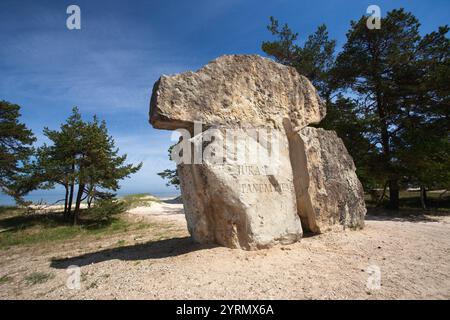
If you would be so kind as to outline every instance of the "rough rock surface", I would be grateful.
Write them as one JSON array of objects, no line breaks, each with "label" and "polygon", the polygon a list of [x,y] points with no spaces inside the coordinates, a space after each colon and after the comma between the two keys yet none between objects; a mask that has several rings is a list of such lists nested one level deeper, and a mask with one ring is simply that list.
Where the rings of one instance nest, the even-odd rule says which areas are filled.
[{"label": "rough rock surface", "polygon": [[[316,233],[324,232],[334,227],[345,228],[363,228],[366,211],[363,188],[355,172],[356,168],[341,139],[332,131],[310,127],[306,127],[296,133],[296,137],[291,137],[291,161],[295,177],[295,186],[298,210],[304,230]],[[292,148],[293,143],[299,146]]]},{"label": "rough rock surface", "polygon": [[[239,248],[251,250],[269,247],[277,243],[289,244],[300,240],[302,236],[302,229],[300,220],[297,212],[292,173],[289,156],[288,143],[285,136],[280,135],[280,154],[275,159],[271,159],[266,152],[267,148],[244,133],[230,130],[225,134],[225,130],[216,130],[215,140],[206,146],[212,150],[216,150],[224,145],[224,151],[218,162],[217,158],[209,159],[205,158],[202,164],[180,164],[178,168],[188,229],[195,241],[202,243],[216,243],[232,248]],[[257,161],[241,164],[236,160],[240,152],[252,156],[251,152],[257,152],[262,149]],[[232,145],[224,144],[226,134],[227,140],[231,135],[237,144]],[[198,143],[204,134],[200,134],[191,139],[194,144]]]},{"label": "rough rock surface", "polygon": [[[155,83],[150,104],[150,122],[155,128],[172,130],[185,128],[194,137],[189,140],[202,153],[210,147],[217,151],[224,140],[228,142],[227,129],[265,128],[281,138],[279,157],[275,159],[260,156],[258,164],[234,161],[237,152],[248,149],[254,150],[252,146],[261,145],[271,150],[261,139],[253,140],[251,135],[234,132],[235,138],[243,140],[234,148],[226,148],[223,153],[212,152],[219,157],[205,159],[201,162],[178,164],[178,170],[188,228],[194,240],[203,243],[214,242],[228,247],[252,250],[271,246],[277,243],[290,243],[300,240],[303,230],[318,233],[337,228],[358,228],[364,225],[365,208],[362,187],[356,175],[353,161],[342,142],[334,132],[307,127],[307,125],[320,122],[327,111],[309,80],[298,74],[296,70],[255,55],[232,55],[219,57],[196,72],[188,72],[172,76],[163,76]],[[196,132],[193,124],[198,121],[205,125],[205,131]],[[212,129],[217,131],[214,139],[209,139],[208,135]],[[224,161],[215,162],[219,158]]]},{"label": "rough rock surface", "polygon": [[285,66],[257,55],[225,55],[214,60],[206,65],[196,72],[187,72],[171,76],[162,76],[154,85],[151,102],[150,121],[155,128],[172,130],[182,128],[189,128],[195,120],[210,125],[265,127],[283,129],[282,122],[285,118],[291,119],[293,127],[303,127],[309,124],[317,123],[326,115],[326,109],[317,94],[316,90],[307,78],[298,74],[294,68]]}]

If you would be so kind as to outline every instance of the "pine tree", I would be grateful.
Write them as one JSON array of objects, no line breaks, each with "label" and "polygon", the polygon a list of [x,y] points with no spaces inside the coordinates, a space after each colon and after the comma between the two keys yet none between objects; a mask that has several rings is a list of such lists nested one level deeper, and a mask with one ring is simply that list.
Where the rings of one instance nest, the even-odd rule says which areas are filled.
[{"label": "pine tree", "polygon": [[[93,121],[86,124],[82,132],[81,144],[82,146],[81,155],[78,159],[78,166],[79,170],[78,177],[78,190],[74,218],[75,223],[79,214],[79,210],[81,201],[87,198],[89,203],[96,198],[104,198],[109,195],[100,190],[107,190],[116,191],[120,188],[119,181],[138,171],[142,167],[142,163],[135,166],[131,164],[125,164],[127,155],[119,155],[119,149],[115,147],[115,141],[108,133],[105,121],[100,122],[95,115]],[[85,198],[82,197],[86,194]]]},{"label": "pine tree", "polygon": [[334,130],[343,141],[348,151],[353,158],[355,163],[357,175],[366,190],[375,188],[382,177],[376,174],[380,171],[377,170],[378,162],[373,160],[376,150],[365,136],[366,124],[363,118],[357,114],[359,102],[344,96],[339,93],[335,99],[327,104],[327,115],[324,120],[320,123],[320,127],[329,130]]},{"label": "pine tree", "polygon": [[327,102],[331,100],[331,95],[333,91],[330,73],[334,65],[335,56],[334,56],[336,41],[328,39],[328,32],[325,25],[319,26],[314,34],[310,35],[306,40],[302,47],[297,42],[299,33],[294,33],[286,23],[281,29],[279,23],[274,17],[270,17],[270,23],[267,27],[272,34],[277,37],[277,41],[266,41],[262,43],[262,50],[269,55],[275,58],[277,62],[294,67],[301,74],[307,77],[317,89],[322,97]]},{"label": "pine tree", "polygon": [[[357,167],[357,173],[366,188],[375,186],[368,155],[374,151],[364,134],[365,128],[363,122],[358,114],[358,102],[344,96],[339,93],[338,81],[339,77],[335,70],[335,51],[336,41],[329,39],[326,25],[320,25],[313,34],[309,35],[302,46],[298,42],[298,33],[293,32],[287,24],[280,28],[278,20],[270,16],[270,23],[267,27],[272,34],[278,38],[274,41],[266,41],[262,43],[262,50],[274,58],[277,62],[294,67],[301,74],[307,77],[317,89],[327,108],[327,116],[318,126],[331,130],[335,130],[340,138],[342,138]],[[165,174],[170,177],[171,172],[169,171]]]},{"label": "pine tree", "polygon": [[334,42],[329,40],[324,26],[319,27],[315,34],[311,35],[302,47],[296,43],[298,35],[285,25],[281,28],[273,17],[268,28],[278,39],[272,42],[264,42],[262,48],[279,62],[296,67],[299,72],[309,78],[318,89],[327,106],[327,116],[319,126],[337,131],[355,160],[358,174],[366,188],[380,185],[389,186],[389,207],[397,209],[399,205],[399,191],[402,186],[412,185],[421,187],[422,203],[425,208],[426,188],[447,188],[449,184],[449,131],[450,49],[449,40],[446,35],[450,29],[446,25],[422,38],[419,33],[419,22],[412,14],[401,9],[388,12],[381,22],[381,29],[368,29],[366,25],[367,17],[362,17],[357,21],[352,21],[343,50],[334,61]]},{"label": "pine tree", "polygon": [[34,166],[34,173],[35,179],[41,181],[40,188],[50,189],[56,184],[62,185],[65,189],[64,208],[64,213],[68,219],[71,215],[75,184],[76,184],[76,165],[78,153],[81,148],[81,138],[80,133],[85,125],[77,108],[72,109],[72,113],[65,123],[60,126],[60,130],[51,130],[44,127],[44,135],[53,143],[50,145],[45,144],[37,150],[37,160]]},{"label": "pine tree", "polygon": [[[72,114],[59,130],[44,129],[44,133],[52,143],[50,146],[45,145],[39,149],[36,169],[41,180],[47,183],[47,187],[51,187],[56,183],[63,185],[65,189],[65,214],[70,217],[75,225],[79,221],[81,202],[87,199],[89,207],[95,199],[111,199],[113,194],[107,190],[115,191],[119,190],[119,181],[138,171],[142,165],[125,164],[127,155],[120,155],[113,139],[108,133],[105,121],[100,122],[96,117],[90,122],[83,121],[77,108],[74,108]],[[71,206],[75,203],[73,211]]]},{"label": "pine tree", "polygon": [[[157,173],[161,178],[167,180],[166,186],[176,186],[174,187],[179,190],[180,182],[177,169],[165,169],[164,171]],[[172,151],[173,147],[177,144],[173,144],[175,145],[170,146],[168,150],[169,160],[172,160]]]},{"label": "pine tree", "polygon": [[397,151],[397,158],[405,173],[406,183],[421,187],[421,204],[424,210],[427,206],[426,189],[441,188],[447,189],[450,185],[450,123],[449,119],[450,111],[450,41],[446,36],[449,30],[448,26],[439,27],[439,30],[424,36],[418,44],[413,62],[402,69],[397,78],[397,86],[403,111],[398,120],[398,133],[396,137]]},{"label": "pine tree", "polygon": [[24,124],[19,122],[20,112],[19,114],[20,106],[5,101],[0,101],[0,191],[14,197],[17,201],[21,201],[23,196],[32,189],[26,181],[29,174],[30,159],[34,151],[32,145],[35,139],[31,131]]},{"label": "pine tree", "polygon": [[386,17],[381,20],[381,29],[368,29],[366,25],[367,18],[363,17],[358,21],[351,21],[351,28],[347,34],[347,41],[337,59],[336,75],[338,74],[341,85],[352,90],[354,94],[358,96],[358,100],[363,102],[361,111],[367,123],[366,135],[370,138],[372,145],[377,147],[378,153],[375,158],[382,164],[379,168],[387,180],[389,187],[389,203],[391,208],[398,209],[399,205],[399,182],[402,177],[402,169],[396,154],[396,140],[399,134],[399,120],[403,115],[402,95],[407,91],[407,86],[399,82],[406,70],[410,70],[420,38],[418,30],[420,22],[411,14],[401,9],[388,12]]}]

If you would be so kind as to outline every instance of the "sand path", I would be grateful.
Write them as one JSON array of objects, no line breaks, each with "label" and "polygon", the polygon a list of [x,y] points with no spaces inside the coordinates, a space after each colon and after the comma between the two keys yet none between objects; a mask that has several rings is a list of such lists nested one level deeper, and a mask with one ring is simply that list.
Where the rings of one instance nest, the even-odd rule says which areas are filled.
[{"label": "sand path", "polygon": [[[165,221],[176,229],[176,233],[156,237],[145,230],[143,235],[129,234],[90,242],[56,243],[47,249],[37,246],[32,248],[18,247],[0,251],[0,277],[7,274],[11,281],[0,283],[0,298],[101,299],[208,299],[377,299],[450,299],[450,217],[426,217],[410,219],[367,216],[365,230],[325,234],[303,238],[301,242],[287,246],[278,246],[270,249],[250,252],[213,246],[203,246],[192,243],[187,232],[181,205],[163,202],[148,208],[136,208],[130,211],[130,215],[139,219]],[[66,268],[70,265],[81,266],[82,285],[80,290],[69,290],[65,285],[67,278]],[[55,276],[45,283],[32,286],[27,285],[23,278],[32,271],[50,272]],[[381,287],[375,288],[366,286],[374,270],[380,270]],[[117,239],[126,240],[126,246],[117,247]],[[65,258],[58,263],[51,262],[56,258]]]}]

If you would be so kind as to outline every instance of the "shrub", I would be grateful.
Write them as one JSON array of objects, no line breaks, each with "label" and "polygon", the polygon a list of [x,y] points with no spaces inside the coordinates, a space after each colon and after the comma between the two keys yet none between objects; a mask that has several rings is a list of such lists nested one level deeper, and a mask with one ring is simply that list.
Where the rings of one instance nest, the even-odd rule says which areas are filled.
[{"label": "shrub", "polygon": [[126,211],[127,207],[124,203],[116,199],[101,199],[96,201],[95,205],[89,210],[89,214],[93,219],[98,220],[108,220],[117,215],[122,213]]},{"label": "shrub", "polygon": [[29,285],[32,285],[44,283],[48,281],[50,279],[54,278],[54,274],[50,273],[40,272],[34,272],[25,277],[25,279]]}]

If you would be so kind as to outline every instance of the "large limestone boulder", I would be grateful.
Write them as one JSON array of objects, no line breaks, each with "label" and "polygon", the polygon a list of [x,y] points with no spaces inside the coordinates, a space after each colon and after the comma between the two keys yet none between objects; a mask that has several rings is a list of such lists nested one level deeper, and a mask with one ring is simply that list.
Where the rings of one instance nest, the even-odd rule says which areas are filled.
[{"label": "large limestone boulder", "polygon": [[282,122],[286,118],[292,120],[292,126],[301,128],[312,123],[318,123],[326,114],[326,107],[321,101],[314,87],[307,78],[298,74],[294,68],[282,65],[257,55],[225,55],[212,61],[196,72],[187,72],[171,76],[163,76],[155,83],[151,100],[150,121],[155,128],[172,130],[182,128],[190,128],[195,120],[209,125],[264,127],[283,129]]},{"label": "large limestone boulder", "polygon": [[[192,146],[182,151],[183,158],[197,159],[195,154],[210,154],[214,156],[191,162],[178,162],[178,171],[188,228],[194,240],[203,243],[217,243],[228,247],[252,250],[271,246],[277,243],[289,243],[297,241],[301,238],[303,231],[318,233],[334,229],[355,228],[363,227],[365,211],[362,187],[356,175],[353,162],[342,142],[334,132],[308,127],[324,118],[326,111],[312,84],[295,70],[256,55],[231,55],[218,58],[197,71],[162,77],[155,83],[150,104],[150,122],[155,128],[172,130],[187,129],[188,135],[174,149],[187,145]],[[270,154],[277,149],[276,157],[258,155],[257,162],[236,160],[241,153],[253,155],[258,147]],[[269,130],[279,143],[272,144],[249,133],[250,128]],[[195,129],[197,121],[201,123],[202,130]],[[239,142],[231,147],[227,142],[232,140]],[[228,129],[233,129],[229,140]]]},{"label": "large limestone boulder", "polygon": [[[188,142],[200,147],[204,155],[202,164],[180,164],[178,168],[188,229],[195,241],[202,243],[216,243],[232,248],[251,250],[269,247],[278,243],[288,244],[300,240],[302,236],[301,222],[298,215],[287,141],[286,136],[280,134],[269,141],[277,141],[276,145],[262,144],[244,131],[216,129],[213,142],[205,144],[204,136],[212,132],[197,135]],[[277,148],[279,154],[269,153],[267,148]],[[208,150],[214,150],[214,157],[208,157]],[[247,160],[242,162],[239,155],[246,155]],[[254,161],[248,160],[253,157]]]},{"label": "large limestone boulder", "polygon": [[332,131],[309,127],[305,127],[297,133],[292,132],[290,137],[291,161],[295,178],[295,186],[298,210],[304,230],[316,233],[320,233],[338,228],[363,228],[366,211],[363,188],[356,174],[353,160],[347,151],[341,139]]}]

